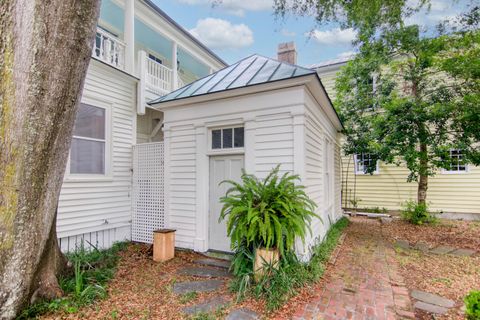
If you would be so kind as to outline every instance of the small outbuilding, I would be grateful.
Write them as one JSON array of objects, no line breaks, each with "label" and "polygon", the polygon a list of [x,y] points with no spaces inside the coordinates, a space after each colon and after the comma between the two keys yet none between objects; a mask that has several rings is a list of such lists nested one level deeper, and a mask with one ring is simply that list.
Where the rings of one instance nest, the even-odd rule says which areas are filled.
[{"label": "small outbuilding", "polygon": [[253,55],[151,102],[150,106],[164,113],[165,178],[165,220],[167,227],[176,229],[176,246],[203,252],[210,250],[230,251],[230,242],[227,236],[225,223],[219,223],[219,216],[222,206],[218,199],[225,194],[227,186],[219,182],[228,179],[239,180],[242,169],[263,178],[280,163],[280,171],[298,174],[310,198],[318,205],[317,212],[324,222],[315,219],[311,226],[313,233],[308,239],[305,246],[298,245],[297,253],[306,260],[310,254],[309,249],[317,240],[321,240],[329,228],[341,215],[341,162],[339,137],[342,125],[322,84],[315,71],[257,55]]}]

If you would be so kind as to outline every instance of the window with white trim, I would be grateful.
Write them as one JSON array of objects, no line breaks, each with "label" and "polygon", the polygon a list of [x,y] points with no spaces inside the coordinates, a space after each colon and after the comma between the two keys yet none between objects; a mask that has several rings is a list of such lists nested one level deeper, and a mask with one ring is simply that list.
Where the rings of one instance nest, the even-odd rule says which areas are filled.
[{"label": "window with white trim", "polygon": [[244,147],[244,127],[228,127],[230,128],[215,129],[211,130],[211,149],[214,150],[242,148]]},{"label": "window with white trim", "polygon": [[84,174],[105,175],[106,171],[106,109],[82,103],[79,107],[76,117],[75,122],[70,153],[70,174]]},{"label": "window with white trim", "polygon": [[369,153],[363,153],[359,154],[355,154],[354,157],[354,165],[355,173],[358,174],[366,174],[367,172],[368,167],[373,164],[374,160],[377,163],[375,163],[376,168],[374,172],[373,173],[377,174],[379,173],[378,162],[373,159],[372,155]]},{"label": "window with white trim", "polygon": [[451,149],[449,152],[450,162],[451,160],[450,165],[448,170],[446,170],[446,172],[453,173],[462,172],[466,172],[467,170],[467,165],[465,164],[464,157],[462,150],[456,149]]}]

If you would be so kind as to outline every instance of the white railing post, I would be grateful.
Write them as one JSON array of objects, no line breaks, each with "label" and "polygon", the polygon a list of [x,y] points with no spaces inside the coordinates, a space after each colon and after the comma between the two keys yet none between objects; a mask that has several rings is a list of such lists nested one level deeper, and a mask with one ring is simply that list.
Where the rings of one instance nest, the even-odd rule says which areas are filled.
[{"label": "white railing post", "polygon": [[139,76],[140,80],[137,85],[137,114],[141,115],[145,115],[146,93],[147,72],[147,56],[145,51],[141,50],[138,53],[138,62]]},{"label": "white railing post", "polygon": [[125,58],[124,54],[125,48],[125,44],[114,36],[100,29],[97,29],[94,46],[92,52],[92,56],[104,62],[120,69],[123,69],[125,65]]},{"label": "white railing post", "polygon": [[173,41],[172,48],[172,87],[172,91],[176,90],[178,87],[178,80],[177,55],[177,43]]},{"label": "white railing post", "polygon": [[126,45],[125,56],[125,69],[128,73],[133,74],[134,70],[134,21],[135,17],[134,10],[134,0],[125,0],[124,21],[125,19],[124,28],[124,40]]}]

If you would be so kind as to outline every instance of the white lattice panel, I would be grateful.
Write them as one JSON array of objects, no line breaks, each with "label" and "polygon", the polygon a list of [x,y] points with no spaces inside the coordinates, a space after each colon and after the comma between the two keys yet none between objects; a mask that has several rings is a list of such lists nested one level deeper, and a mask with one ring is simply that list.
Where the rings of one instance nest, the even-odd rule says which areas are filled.
[{"label": "white lattice panel", "polygon": [[165,227],[164,200],[164,145],[162,141],[157,143],[151,143],[139,144],[134,146],[133,184],[132,209],[132,240],[145,243],[153,243],[153,231]]}]

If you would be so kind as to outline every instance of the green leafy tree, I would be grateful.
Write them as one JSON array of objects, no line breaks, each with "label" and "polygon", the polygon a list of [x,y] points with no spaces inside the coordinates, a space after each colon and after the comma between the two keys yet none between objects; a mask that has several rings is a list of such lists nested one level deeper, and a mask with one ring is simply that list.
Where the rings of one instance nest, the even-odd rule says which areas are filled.
[{"label": "green leafy tree", "polygon": [[[410,171],[408,181],[418,181],[418,203],[425,204],[428,186],[428,178],[441,168],[449,169],[451,165],[472,163],[476,165],[480,164],[480,34],[477,28],[471,23],[463,30],[431,37],[421,33],[418,26],[406,26],[384,32],[370,42],[362,44],[360,52],[341,72],[336,84],[337,94],[336,106],[339,110],[345,126],[346,141],[344,148],[346,154],[369,153],[376,160],[381,160],[387,163],[405,164]],[[450,150],[461,150],[461,160],[450,158]],[[375,170],[375,160],[366,170],[371,173]]]},{"label": "green leafy tree", "polygon": [[358,33],[358,37],[359,43],[367,42],[381,30],[395,29],[403,25],[404,20],[416,12],[423,8],[428,10],[430,5],[430,0],[409,1],[407,0],[353,0],[349,1],[341,0],[274,0],[274,7],[275,13],[279,18],[291,14],[298,16],[314,16],[318,24],[332,23],[337,23],[343,28],[354,28]]}]

